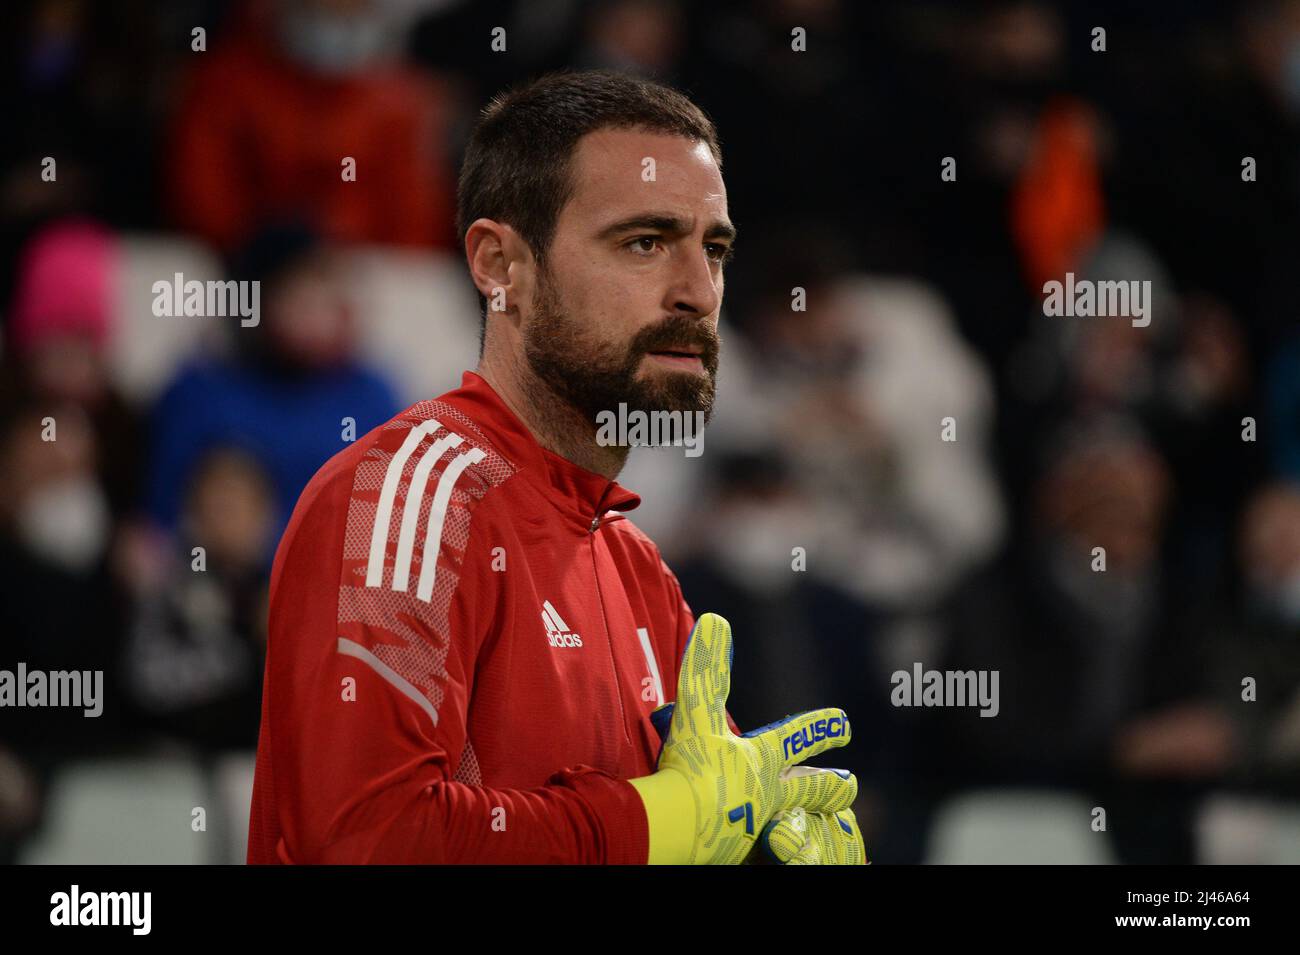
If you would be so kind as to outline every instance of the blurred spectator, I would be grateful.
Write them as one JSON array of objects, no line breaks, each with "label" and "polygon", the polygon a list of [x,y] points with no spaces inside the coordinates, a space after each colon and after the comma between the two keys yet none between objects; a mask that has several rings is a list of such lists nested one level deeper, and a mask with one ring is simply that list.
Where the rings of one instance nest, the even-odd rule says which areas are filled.
[{"label": "blurred spectator", "polygon": [[26,396],[52,410],[55,405],[74,406],[88,417],[98,445],[109,450],[94,457],[95,472],[114,517],[122,517],[138,504],[143,440],[137,414],[122,397],[109,376],[107,356],[112,335],[120,256],[116,238],[101,226],[86,220],[69,220],[51,225],[36,235],[26,248],[19,265],[18,282],[9,323],[7,349],[0,383],[0,403],[14,404]]},{"label": "blurred spectator", "polygon": [[1106,764],[1108,743],[1121,721],[1144,704],[1143,676],[1165,630],[1172,625],[1159,562],[1171,487],[1166,463],[1129,423],[1113,420],[1072,432],[1049,462],[1033,497],[1034,535],[1020,566],[999,561],[964,587],[952,603],[949,668],[999,670],[1003,705],[997,719],[971,720],[955,713],[952,727],[956,776],[964,772],[1077,783]]},{"label": "blurred spectator", "polygon": [[116,689],[116,658],[120,645],[120,613],[106,562],[112,528],[106,495],[96,477],[96,459],[106,451],[99,446],[89,418],[73,404],[27,403],[0,406],[0,581],[0,666],[12,672],[20,662],[32,671],[102,671],[102,715],[88,719],[81,708],[6,708],[0,727],[0,856],[9,855],[40,820],[46,784],[52,772],[69,757],[102,751],[118,738],[122,712]]},{"label": "blurred spectator", "polygon": [[[913,610],[926,608],[941,599],[955,583],[994,552],[1003,530],[1002,506],[987,448],[994,416],[991,378],[975,353],[959,337],[945,303],[928,286],[904,280],[846,275],[825,291],[825,317],[836,316],[844,338],[834,348],[842,356],[856,356],[846,371],[841,394],[824,394],[808,408],[802,430],[789,420],[792,459],[815,461],[825,486],[814,496],[824,510],[821,526],[835,529],[827,543],[824,574],[876,605]],[[837,440],[832,409],[858,414],[857,422],[841,421]],[[944,437],[947,418],[952,420],[951,441]]]},{"label": "blurred spectator", "polygon": [[[1196,603],[1206,640],[1214,649],[1208,676],[1214,699],[1231,717],[1241,748],[1234,766],[1234,784],[1292,798],[1300,797],[1300,509],[1300,482],[1280,481],[1262,486],[1251,498],[1241,518],[1236,550],[1242,586],[1238,599],[1221,592],[1204,596]],[[1249,676],[1255,683],[1254,699],[1246,701],[1243,682]]]},{"label": "blurred spectator", "polygon": [[[715,431],[723,442],[731,429],[745,428],[749,442],[767,441],[808,511],[809,528],[801,541],[772,543],[778,553],[799,542],[810,552],[809,572],[875,606],[905,613],[932,606],[967,571],[994,552],[1003,528],[1002,508],[986,446],[992,422],[992,389],[986,369],[958,335],[944,301],[921,283],[862,275],[852,270],[841,250],[846,242],[824,223],[781,229],[782,236],[797,236],[794,246],[785,238],[757,251],[758,295],[740,302],[750,354],[750,394],[722,397]],[[943,440],[944,418],[954,421],[954,440]],[[807,310],[795,311],[796,288],[801,290]]]},{"label": "blurred spectator", "polygon": [[243,251],[236,268],[236,279],[261,282],[261,319],[256,327],[231,326],[237,349],[234,357],[199,358],[184,367],[159,399],[153,414],[153,449],[148,499],[150,516],[162,528],[175,531],[190,478],[205,453],[217,447],[239,447],[248,453],[269,476],[274,492],[274,531],[266,555],[268,560],[301,490],[316,471],[347,442],[384,422],[399,410],[393,389],[381,374],[361,365],[354,357],[356,316],[331,247],[299,227],[282,227],[264,231]]},{"label": "blurred spectator", "polygon": [[1138,432],[1120,420],[1081,428],[1050,462],[1035,495],[1036,535],[1022,567],[1004,561],[970,583],[952,602],[952,642],[941,669],[999,671],[1001,706],[996,720],[956,710],[920,716],[924,753],[944,756],[921,775],[949,787],[1000,783],[1082,787],[1109,812],[1111,838],[1123,862],[1194,862],[1194,811],[1205,785],[1224,778],[1236,758],[1237,738],[1223,710],[1212,702],[1209,648],[1188,609],[1190,598],[1166,581],[1160,560],[1172,487],[1166,464]]},{"label": "blurred spectator", "polygon": [[[452,240],[454,175],[447,145],[444,95],[432,78],[415,74],[395,60],[412,5],[388,0],[247,0],[237,24],[210,53],[196,53],[187,94],[179,105],[168,165],[174,220],[228,250],[241,246],[264,223],[297,219],[307,221],[329,238],[341,241],[447,246]],[[345,181],[345,158],[355,161],[355,181]]]},{"label": "blurred spectator", "polygon": [[1017,349],[1011,365],[1017,376],[1009,402],[1021,438],[1028,437],[1007,463],[1006,479],[1014,494],[1025,493],[1024,481],[1033,471],[1035,450],[1067,420],[1080,425],[1115,414],[1136,421],[1147,433],[1178,479],[1178,492],[1171,502],[1168,571],[1187,589],[1210,584],[1229,570],[1233,516],[1251,485],[1261,478],[1262,456],[1251,453],[1256,445],[1242,442],[1242,417],[1258,414],[1251,404],[1253,377],[1243,324],[1223,303],[1201,292],[1178,293],[1161,261],[1146,243],[1117,231],[1107,232],[1078,267],[1078,278],[1089,282],[1150,281],[1147,327],[1137,326],[1124,317],[1088,318],[1035,317],[1031,332]]},{"label": "blurred spectator", "polygon": [[262,666],[264,661],[267,585],[264,561],[268,546],[273,545],[275,502],[269,480],[255,461],[241,452],[216,448],[204,457],[190,480],[177,548],[160,575],[141,586],[128,639],[124,677],[133,703],[152,729],[212,751],[230,748],[249,750],[256,746],[260,712]]}]

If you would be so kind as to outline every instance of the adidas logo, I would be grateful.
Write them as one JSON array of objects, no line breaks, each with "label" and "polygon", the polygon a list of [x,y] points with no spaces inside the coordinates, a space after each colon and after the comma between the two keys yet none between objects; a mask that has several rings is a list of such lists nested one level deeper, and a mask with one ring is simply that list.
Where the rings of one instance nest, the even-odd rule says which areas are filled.
[{"label": "adidas logo", "polygon": [[544,601],[541,616],[547,635],[547,641],[551,647],[582,647],[582,641],[579,635],[570,631],[568,626],[563,620],[552,604],[548,601]]}]

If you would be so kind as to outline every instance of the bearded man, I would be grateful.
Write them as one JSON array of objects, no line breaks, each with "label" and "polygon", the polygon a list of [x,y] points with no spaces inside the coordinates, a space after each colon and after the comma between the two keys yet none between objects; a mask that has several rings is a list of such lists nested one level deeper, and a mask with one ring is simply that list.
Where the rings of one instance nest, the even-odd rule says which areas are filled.
[{"label": "bearded man", "polygon": [[714,614],[696,621],[655,545],[624,516],[640,499],[615,481],[630,449],[597,439],[601,415],[678,413],[674,421],[707,420],[714,399],[724,268],[734,241],[714,126],[687,97],[655,83],[603,71],[549,75],[492,101],[468,143],[459,186],[457,227],[483,312],[480,363],[453,392],[413,406],[331,459],[304,490],[279,548],[273,570],[267,667],[250,832],[249,862],[737,863],[763,844],[781,861],[863,861],[850,807],[857,785],[850,773],[795,765],[849,740],[849,725],[840,709],[813,711],[740,736],[725,710],[731,659],[730,628]]}]

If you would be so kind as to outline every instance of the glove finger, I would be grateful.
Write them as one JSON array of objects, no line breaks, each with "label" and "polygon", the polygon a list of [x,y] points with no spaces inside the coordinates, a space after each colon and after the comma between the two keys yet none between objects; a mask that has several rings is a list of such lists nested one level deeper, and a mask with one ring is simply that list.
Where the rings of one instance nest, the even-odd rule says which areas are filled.
[{"label": "glove finger", "polygon": [[866,855],[865,848],[855,815],[851,809],[845,809],[829,817],[829,827],[830,839],[834,840],[835,848],[836,864],[855,865],[869,864]]},{"label": "glove finger", "polygon": [[[855,817],[850,809],[833,814],[818,814],[809,816],[807,844],[796,856],[792,863],[797,859],[815,857],[815,863],[795,863],[799,864],[846,865],[864,864],[865,854]],[[809,847],[815,847],[816,853],[809,852]]]},{"label": "glove finger", "polygon": [[821,845],[814,841],[809,841],[803,848],[786,862],[787,865],[820,865],[827,864]]},{"label": "glove finger", "polygon": [[801,865],[869,865],[854,813],[850,809],[834,813],[821,813],[806,811],[802,806],[776,813],[764,830],[761,837],[764,850],[770,859],[780,864]]},{"label": "glove finger", "polygon": [[765,827],[760,837],[762,845],[771,859],[779,864],[786,864],[805,847],[808,840],[806,816],[800,808],[778,812]]},{"label": "glove finger", "polygon": [[855,776],[847,770],[797,766],[783,771],[781,777],[781,794],[779,808],[788,809],[798,806],[810,813],[833,813],[850,808],[858,794],[858,784]]},{"label": "glove finger", "polygon": [[827,813],[813,814],[807,817],[807,833],[805,845],[787,864],[854,865],[866,864],[865,851],[859,829],[851,809],[831,814]]},{"label": "glove finger", "polygon": [[837,708],[826,708],[796,715],[776,724],[753,731],[752,737],[763,747],[778,754],[786,767],[801,763],[829,749],[847,745],[851,738],[851,729],[844,711]]},{"label": "glove finger", "polygon": [[726,701],[729,693],[732,652],[731,628],[727,620],[717,614],[705,613],[697,621],[684,654],[679,677],[677,699],[673,713],[670,731],[675,738],[684,735],[720,735],[730,732],[726,720]]}]

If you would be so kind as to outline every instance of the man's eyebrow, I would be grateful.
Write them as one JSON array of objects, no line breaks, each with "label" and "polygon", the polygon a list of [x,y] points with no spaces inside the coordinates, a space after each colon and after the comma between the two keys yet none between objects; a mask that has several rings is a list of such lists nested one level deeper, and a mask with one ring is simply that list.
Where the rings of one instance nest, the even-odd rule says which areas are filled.
[{"label": "man's eyebrow", "polygon": [[[648,230],[677,236],[689,234],[691,226],[687,220],[670,214],[649,213],[632,216],[615,222],[601,230],[598,237],[603,239],[638,230]],[[711,224],[705,234],[706,239],[724,238],[733,241],[737,232],[731,223],[720,219]]]},{"label": "man's eyebrow", "polygon": [[728,221],[722,220],[713,222],[706,231],[705,236],[706,239],[717,239],[721,238],[734,242],[736,238],[737,231],[734,225]]}]

